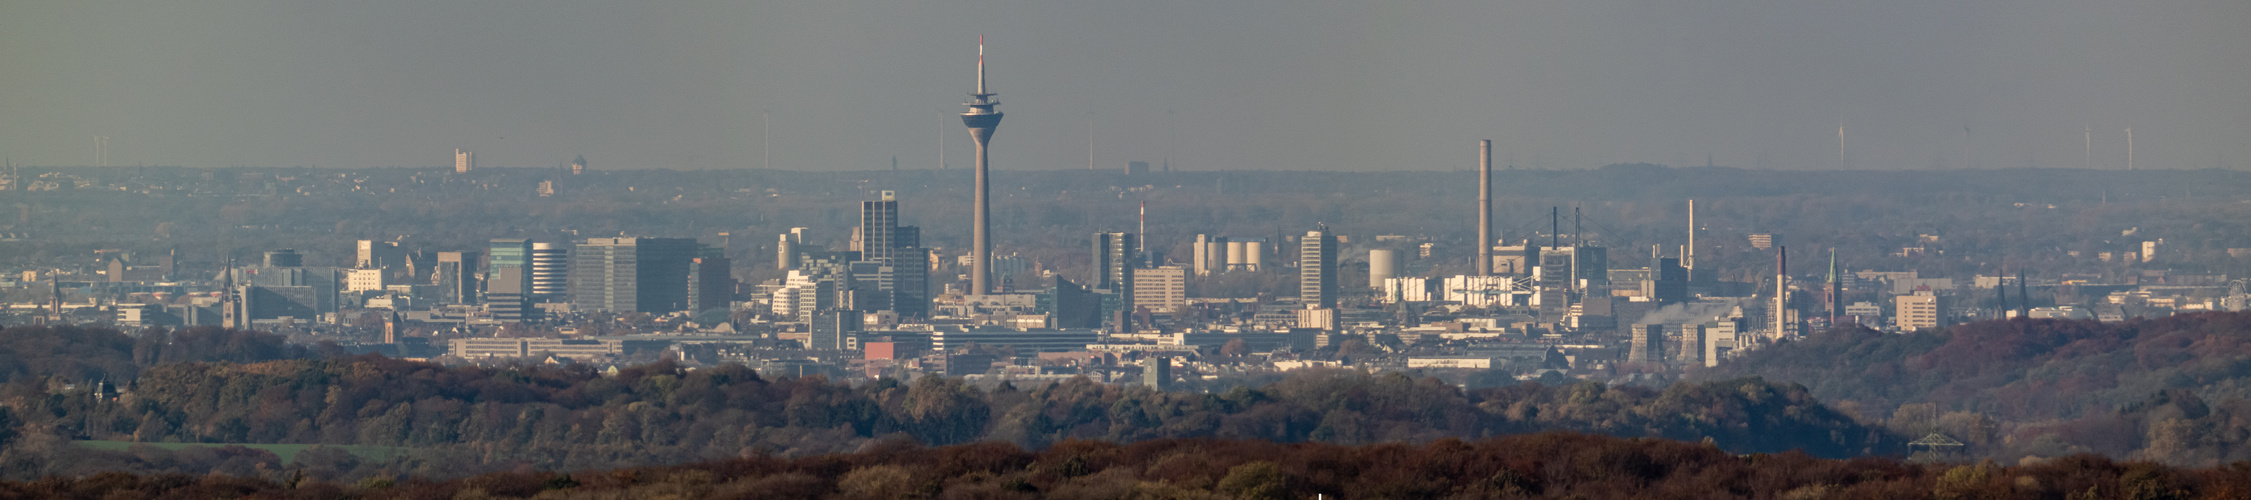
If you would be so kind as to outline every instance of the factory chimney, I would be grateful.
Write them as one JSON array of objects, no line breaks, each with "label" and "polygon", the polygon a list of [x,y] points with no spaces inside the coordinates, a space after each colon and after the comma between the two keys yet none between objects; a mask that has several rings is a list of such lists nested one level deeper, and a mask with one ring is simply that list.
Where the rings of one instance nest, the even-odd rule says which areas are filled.
[{"label": "factory chimney", "polygon": [[1773,335],[1777,340],[1787,334],[1788,282],[1787,268],[1786,247],[1777,245],[1776,250],[1776,290],[1775,303],[1772,311],[1773,319]]},{"label": "factory chimney", "polygon": [[1494,241],[1491,232],[1492,225],[1490,218],[1492,209],[1491,202],[1492,171],[1491,164],[1491,140],[1480,140],[1480,182],[1478,199],[1477,260],[1474,266],[1476,274],[1481,277],[1492,275],[1492,249]]}]

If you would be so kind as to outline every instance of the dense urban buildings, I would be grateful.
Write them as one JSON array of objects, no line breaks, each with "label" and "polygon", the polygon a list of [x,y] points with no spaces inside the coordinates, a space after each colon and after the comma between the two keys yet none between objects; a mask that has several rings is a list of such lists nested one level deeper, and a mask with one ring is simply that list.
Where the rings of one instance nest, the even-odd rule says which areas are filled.
[{"label": "dense urban buildings", "polygon": [[[689,304],[690,267],[700,250],[694,239],[673,238],[616,237],[612,238],[589,238],[575,245],[569,274],[572,310],[581,312],[644,313],[662,313],[684,310]],[[523,251],[530,253],[528,244]]]}]

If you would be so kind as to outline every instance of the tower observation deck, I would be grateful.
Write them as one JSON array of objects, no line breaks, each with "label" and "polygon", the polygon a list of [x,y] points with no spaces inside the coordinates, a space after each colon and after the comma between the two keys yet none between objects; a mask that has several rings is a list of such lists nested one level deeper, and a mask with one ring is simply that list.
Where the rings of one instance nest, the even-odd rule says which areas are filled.
[{"label": "tower observation deck", "polygon": [[991,251],[989,235],[990,196],[989,189],[989,141],[1004,115],[994,108],[1000,103],[992,97],[997,95],[987,89],[985,79],[983,39],[980,35],[976,90],[969,94],[972,100],[964,104],[971,108],[961,116],[975,143],[975,179],[973,217],[971,288],[970,295],[983,295],[991,293]]}]

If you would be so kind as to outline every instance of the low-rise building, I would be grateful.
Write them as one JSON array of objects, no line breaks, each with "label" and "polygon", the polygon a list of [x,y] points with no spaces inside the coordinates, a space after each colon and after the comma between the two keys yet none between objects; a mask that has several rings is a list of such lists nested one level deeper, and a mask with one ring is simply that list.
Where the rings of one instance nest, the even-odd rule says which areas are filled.
[{"label": "low-rise building", "polygon": [[449,355],[468,359],[489,358],[500,358],[545,357],[549,355],[577,359],[616,356],[623,353],[623,340],[564,339],[548,338],[458,338],[451,340]]}]

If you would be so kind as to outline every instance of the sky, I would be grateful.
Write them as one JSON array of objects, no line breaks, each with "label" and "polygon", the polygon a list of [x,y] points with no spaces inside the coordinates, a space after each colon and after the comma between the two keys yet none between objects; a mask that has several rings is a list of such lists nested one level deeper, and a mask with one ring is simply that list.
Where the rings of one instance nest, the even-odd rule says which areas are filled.
[{"label": "sky", "polygon": [[971,144],[956,115],[973,86],[978,36],[985,36],[990,86],[1007,115],[993,140],[995,170],[1087,169],[1109,168],[1140,160],[1184,170],[1457,170],[1475,168],[1477,140],[1493,139],[1498,167],[1571,169],[1632,162],[1784,169],[2125,168],[2129,127],[2138,169],[2251,168],[2251,3],[2238,0],[1988,0],[1430,1],[1344,2],[1313,0],[1070,2],[1022,0],[794,2],[766,1],[263,1],[135,2],[87,0],[0,2],[0,154],[18,165],[90,165],[103,135],[108,165],[379,167],[449,167],[455,147],[475,151],[480,166],[554,167],[583,154],[594,168],[868,170],[939,168],[968,168]]}]

